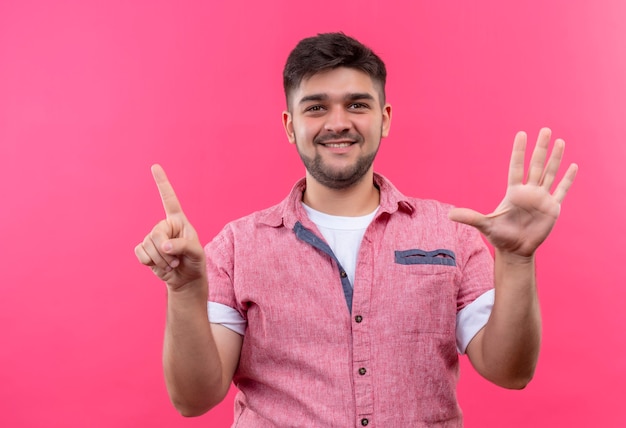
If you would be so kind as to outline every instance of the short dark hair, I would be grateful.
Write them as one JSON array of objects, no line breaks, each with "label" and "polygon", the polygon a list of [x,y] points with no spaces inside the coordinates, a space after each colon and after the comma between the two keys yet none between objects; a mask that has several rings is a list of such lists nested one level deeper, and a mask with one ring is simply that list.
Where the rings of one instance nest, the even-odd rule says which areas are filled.
[{"label": "short dark hair", "polygon": [[303,80],[312,76],[316,73],[341,67],[353,68],[368,74],[374,83],[380,87],[380,99],[382,105],[385,101],[386,68],[384,63],[372,50],[355,39],[340,32],[333,33],[322,33],[312,37],[302,39],[290,53],[283,71],[283,83],[288,109],[290,93],[300,85]]}]

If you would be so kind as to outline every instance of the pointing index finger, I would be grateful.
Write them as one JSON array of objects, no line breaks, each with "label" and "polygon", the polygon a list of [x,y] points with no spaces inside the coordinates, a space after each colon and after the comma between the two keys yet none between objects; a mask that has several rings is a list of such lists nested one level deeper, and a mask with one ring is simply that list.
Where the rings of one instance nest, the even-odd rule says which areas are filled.
[{"label": "pointing index finger", "polygon": [[156,164],[151,167],[152,174],[158,188],[164,209],[166,216],[169,217],[176,214],[183,214],[182,208],[177,198],[173,188],[168,179],[163,168],[160,165]]}]

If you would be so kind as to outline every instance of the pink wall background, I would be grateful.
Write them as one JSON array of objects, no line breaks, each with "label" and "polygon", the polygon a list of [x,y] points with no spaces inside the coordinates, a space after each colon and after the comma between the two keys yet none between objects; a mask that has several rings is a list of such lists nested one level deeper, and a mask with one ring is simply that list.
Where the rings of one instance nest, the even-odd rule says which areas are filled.
[{"label": "pink wall background", "polygon": [[279,117],[284,105],[280,75],[287,53],[301,37],[340,29],[370,44],[387,62],[389,73],[388,98],[394,108],[393,126],[375,165],[406,193],[490,211],[503,196],[510,147],[516,130],[527,130],[534,139],[540,126],[548,126],[568,143],[566,161],[580,163],[580,175],[565,202],[561,220],[540,253],[538,271],[544,318],[544,343],[535,381],[524,391],[504,391],[477,377],[464,358],[459,394],[468,427],[626,427],[623,405],[626,372],[624,242],[626,131],[626,7],[622,0],[527,2],[407,1],[232,2],[3,0],[0,11],[0,425],[8,427],[228,427],[232,419],[232,397],[202,418],[183,420],[170,405],[162,379],[160,358],[165,302],[163,285],[136,261],[132,248],[164,214],[148,166],[158,161],[166,167],[186,211],[205,243],[229,220],[279,201],[303,173],[299,158],[285,139]]}]

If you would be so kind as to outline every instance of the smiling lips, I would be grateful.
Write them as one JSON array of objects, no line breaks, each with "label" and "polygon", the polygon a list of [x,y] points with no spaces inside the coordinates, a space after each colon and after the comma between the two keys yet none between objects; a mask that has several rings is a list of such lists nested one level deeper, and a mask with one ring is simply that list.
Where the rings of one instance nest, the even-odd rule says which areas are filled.
[{"label": "smiling lips", "polygon": [[343,148],[348,147],[354,143],[352,142],[342,142],[340,143],[322,143],[322,145],[323,145],[330,148]]},{"label": "smiling lips", "polygon": [[340,149],[349,147],[354,144],[361,143],[364,139],[357,133],[336,133],[321,135],[314,139],[314,143],[322,145],[328,148]]}]

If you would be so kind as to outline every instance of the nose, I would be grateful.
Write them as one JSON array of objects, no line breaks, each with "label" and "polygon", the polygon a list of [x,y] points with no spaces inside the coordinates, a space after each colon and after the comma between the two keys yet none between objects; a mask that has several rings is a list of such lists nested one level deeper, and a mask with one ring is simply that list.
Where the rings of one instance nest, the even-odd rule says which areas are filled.
[{"label": "nose", "polygon": [[326,121],[324,127],[326,131],[337,133],[341,133],[347,131],[351,129],[352,125],[349,114],[343,107],[336,107],[331,110],[326,116]]}]

